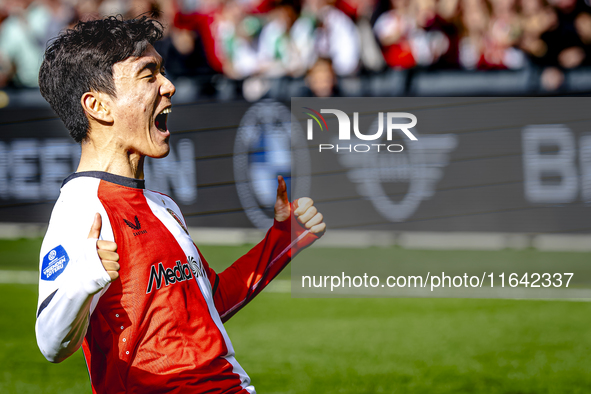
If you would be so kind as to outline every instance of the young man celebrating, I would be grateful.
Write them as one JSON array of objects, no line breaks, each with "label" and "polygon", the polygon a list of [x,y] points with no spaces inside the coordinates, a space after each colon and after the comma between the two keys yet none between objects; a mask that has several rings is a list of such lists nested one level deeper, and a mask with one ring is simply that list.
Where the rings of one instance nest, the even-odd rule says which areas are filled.
[{"label": "young man celebrating", "polygon": [[112,17],[102,20],[84,22],[62,34],[48,46],[40,72],[40,91],[63,121],[74,139],[83,147],[78,171],[65,179],[41,249],[39,296],[36,327],[38,345],[47,360],[61,362],[82,346],[87,363],[94,393],[141,393],[156,392],[179,393],[255,393],[250,380],[237,361],[223,323],[261,291],[287,264],[294,255],[324,233],[325,223],[309,198],[302,198],[289,205],[284,179],[279,177],[274,224],[263,241],[219,275],[211,269],[190,238],[181,212],[171,197],[144,189],[143,166],[145,156],[160,158],[168,155],[170,134],[166,125],[175,88],[163,73],[162,59],[151,45],[162,36],[161,25],[145,17],[126,21]]}]

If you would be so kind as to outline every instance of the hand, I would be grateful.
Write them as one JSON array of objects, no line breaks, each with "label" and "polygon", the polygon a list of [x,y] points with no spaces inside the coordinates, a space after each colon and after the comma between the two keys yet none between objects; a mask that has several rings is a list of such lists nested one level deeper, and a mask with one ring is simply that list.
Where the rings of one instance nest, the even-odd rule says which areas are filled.
[{"label": "hand", "polygon": [[323,235],[326,230],[326,225],[323,221],[323,215],[317,211],[317,208],[313,205],[314,203],[312,199],[307,197],[303,197],[294,201],[294,209],[295,207],[294,215],[301,224],[312,233],[320,237]]},{"label": "hand", "polygon": [[[97,240],[96,246],[98,255],[104,268],[110,277],[112,281],[118,278],[119,276],[118,270],[120,269],[119,260],[119,255],[116,253],[117,249],[117,245],[115,242],[102,240]],[[88,239],[99,239],[102,226],[102,219],[100,214],[96,212],[95,217],[88,236]]]},{"label": "hand", "polygon": [[[323,215],[317,211],[317,208],[312,204],[314,204],[313,200],[307,197],[303,197],[294,201],[294,215],[301,224],[312,233],[320,237],[323,235],[326,229],[326,225],[323,221]],[[290,217],[290,206],[285,182],[282,176],[278,176],[277,199],[275,205],[275,219],[279,222],[286,220]]]}]

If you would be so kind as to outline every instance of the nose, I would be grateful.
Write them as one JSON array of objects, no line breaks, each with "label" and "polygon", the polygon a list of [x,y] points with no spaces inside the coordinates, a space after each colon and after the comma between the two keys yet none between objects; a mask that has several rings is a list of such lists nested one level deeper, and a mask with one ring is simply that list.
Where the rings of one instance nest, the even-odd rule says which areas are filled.
[{"label": "nose", "polygon": [[160,87],[160,94],[163,96],[170,98],[175,94],[176,90],[176,89],[173,83],[165,77],[163,76],[161,77],[165,79],[164,80]]}]

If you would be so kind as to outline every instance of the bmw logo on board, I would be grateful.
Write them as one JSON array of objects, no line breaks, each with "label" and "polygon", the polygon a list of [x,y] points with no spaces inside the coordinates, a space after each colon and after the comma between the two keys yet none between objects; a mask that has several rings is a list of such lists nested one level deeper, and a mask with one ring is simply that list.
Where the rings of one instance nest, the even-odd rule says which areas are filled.
[{"label": "bmw logo on board", "polygon": [[283,105],[272,100],[263,100],[249,108],[242,119],[235,140],[233,166],[238,195],[243,208],[247,216],[255,227],[263,229],[269,228],[273,223],[273,210],[276,198],[277,176],[282,175],[286,181],[289,195],[293,198],[309,195],[310,183],[310,159],[303,133],[297,122],[291,123],[291,111]]}]

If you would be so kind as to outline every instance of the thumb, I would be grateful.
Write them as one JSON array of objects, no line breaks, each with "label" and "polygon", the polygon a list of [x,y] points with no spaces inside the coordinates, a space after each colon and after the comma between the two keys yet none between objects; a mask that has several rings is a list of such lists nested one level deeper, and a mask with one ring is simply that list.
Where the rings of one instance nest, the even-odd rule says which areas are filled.
[{"label": "thumb", "polygon": [[100,235],[102,224],[102,218],[100,214],[96,212],[94,219],[94,221],[91,227],[88,237],[88,239],[97,239],[101,236]]},{"label": "thumb", "polygon": [[281,222],[289,218],[290,214],[290,207],[286,184],[285,181],[280,174],[277,179],[278,179],[277,196],[275,206],[275,219]]},{"label": "thumb", "polygon": [[278,175],[278,182],[277,193],[276,206],[280,204],[283,205],[289,205],[289,199],[288,199],[286,183],[284,179],[281,175]]}]

